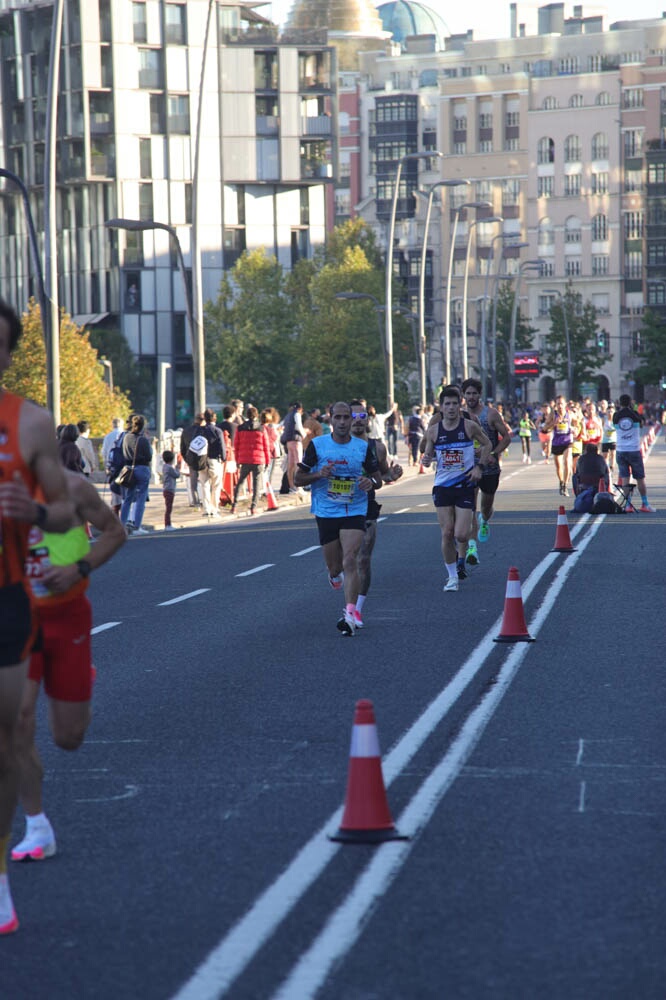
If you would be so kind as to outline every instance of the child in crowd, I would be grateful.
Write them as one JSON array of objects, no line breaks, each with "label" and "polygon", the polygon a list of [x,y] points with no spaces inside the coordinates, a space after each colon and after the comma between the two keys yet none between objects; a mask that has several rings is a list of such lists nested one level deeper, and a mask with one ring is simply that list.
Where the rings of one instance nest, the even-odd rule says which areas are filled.
[{"label": "child in crowd", "polygon": [[175,455],[173,451],[169,450],[165,450],[162,454],[163,467],[161,473],[163,485],[163,494],[165,503],[164,526],[167,531],[175,530],[175,526],[171,524],[171,517],[176,487],[176,480],[182,476],[180,467],[175,468]]}]

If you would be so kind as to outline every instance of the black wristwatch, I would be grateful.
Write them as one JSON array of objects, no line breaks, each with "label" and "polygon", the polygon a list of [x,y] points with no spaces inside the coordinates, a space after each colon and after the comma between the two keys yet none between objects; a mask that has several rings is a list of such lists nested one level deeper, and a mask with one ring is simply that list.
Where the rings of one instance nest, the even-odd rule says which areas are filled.
[{"label": "black wristwatch", "polygon": [[85,580],[89,575],[92,569],[91,564],[86,560],[82,559],[75,562],[80,575]]},{"label": "black wristwatch", "polygon": [[37,515],[33,523],[40,528],[44,527],[44,525],[48,517],[48,511],[46,506],[42,504],[37,502],[36,504],[37,508]]}]

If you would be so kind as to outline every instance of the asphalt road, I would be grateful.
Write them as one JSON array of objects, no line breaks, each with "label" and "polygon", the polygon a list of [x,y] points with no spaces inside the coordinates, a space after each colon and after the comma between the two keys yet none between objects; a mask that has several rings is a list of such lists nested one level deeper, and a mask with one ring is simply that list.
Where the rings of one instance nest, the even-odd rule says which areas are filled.
[{"label": "asphalt road", "polygon": [[[115,560],[95,575],[91,589],[95,613],[96,710],[85,746],[73,755],[52,748],[44,714],[39,739],[46,771],[45,801],[58,838],[58,855],[48,862],[10,866],[21,931],[1,943],[0,996],[8,1000],[269,998],[344,1000],[463,998],[663,998],[666,969],[663,928],[666,911],[666,753],[663,658],[666,497],[666,448],[660,435],[647,465],[650,498],[659,513],[611,518],[568,518],[576,553],[552,555],[559,501],[552,466],[520,466],[516,447],[506,463],[489,541],[480,547],[481,564],[455,594],[444,594],[439,534],[429,496],[431,476],[412,475],[382,493],[383,509],[363,633],[346,640],[335,629],[341,597],[328,588],[312,519],[305,508],[130,540]],[[389,800],[397,827],[411,839],[375,847],[331,844],[344,796],[353,705],[362,696],[374,701]],[[519,571],[532,644],[496,645],[510,565]]]}]

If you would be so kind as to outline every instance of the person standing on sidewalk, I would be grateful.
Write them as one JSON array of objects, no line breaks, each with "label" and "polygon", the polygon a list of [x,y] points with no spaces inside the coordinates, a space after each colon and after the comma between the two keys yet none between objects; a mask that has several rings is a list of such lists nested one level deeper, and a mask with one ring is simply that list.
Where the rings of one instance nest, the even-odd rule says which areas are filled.
[{"label": "person standing on sidewalk", "polygon": [[177,480],[182,474],[180,468],[175,468],[175,455],[173,451],[169,450],[165,450],[162,454],[163,467],[161,475],[163,484],[163,497],[165,502],[164,525],[166,531],[176,530],[171,521],[171,517],[175,495]]},{"label": "person standing on sidewalk", "polygon": [[[201,433],[201,429],[205,423],[205,419],[203,413],[199,413],[195,416],[193,424],[183,430],[180,440],[180,455],[187,465],[187,459],[186,457],[191,441]],[[188,465],[188,493],[189,503],[191,507],[200,507],[202,504],[202,499],[198,490],[198,469]]]},{"label": "person standing on sidewalk", "polygon": [[134,484],[129,488],[123,488],[123,500],[120,516],[121,523],[126,526],[130,534],[144,535],[149,533],[142,526],[142,522],[149,488],[151,472],[151,464],[153,452],[149,441],[145,434],[146,423],[143,415],[135,414],[130,418],[128,431],[124,435],[122,445],[125,464],[134,467]]},{"label": "person standing on sidewalk", "polygon": [[226,447],[222,430],[216,426],[217,416],[213,410],[207,408],[204,412],[205,425],[202,432],[208,441],[208,472],[210,485],[211,501],[214,512],[219,512],[220,499],[223,482],[223,464],[226,460]]},{"label": "person standing on sidewalk", "polygon": [[303,458],[303,442],[306,436],[306,432],[302,420],[303,405],[299,400],[291,403],[283,422],[283,429],[280,441],[287,451],[287,476],[290,492],[303,492],[294,484],[294,476],[296,468]]},{"label": "person standing on sidewalk", "polygon": [[255,515],[262,483],[263,472],[269,465],[271,458],[269,438],[264,426],[258,419],[258,409],[250,404],[247,408],[247,420],[240,424],[236,433],[235,446],[237,461],[240,467],[239,478],[235,488],[231,514],[235,513],[238,495],[240,488],[248,476],[252,476],[252,495],[250,511],[250,515]]},{"label": "person standing on sidewalk", "polygon": [[[628,500],[627,509],[636,509],[643,513],[656,513],[655,509],[649,504],[646,485],[644,463],[640,445],[641,431],[645,418],[631,407],[631,398],[627,393],[619,396],[619,409],[613,414],[613,422],[617,430],[617,447],[616,456],[619,474],[618,485]],[[637,509],[630,504],[631,491],[627,489],[633,472],[641,498],[641,506]]]}]

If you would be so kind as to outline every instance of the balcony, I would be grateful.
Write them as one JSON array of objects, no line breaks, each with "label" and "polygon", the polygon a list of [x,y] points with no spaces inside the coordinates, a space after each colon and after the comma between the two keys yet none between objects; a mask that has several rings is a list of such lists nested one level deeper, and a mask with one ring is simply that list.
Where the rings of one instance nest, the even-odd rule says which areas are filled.
[{"label": "balcony", "polygon": [[279,133],[279,117],[272,115],[256,115],[256,136],[278,137]]},{"label": "balcony", "polygon": [[318,116],[301,117],[301,135],[305,137],[320,136],[327,136],[331,134],[331,117],[328,115],[316,115]]}]

